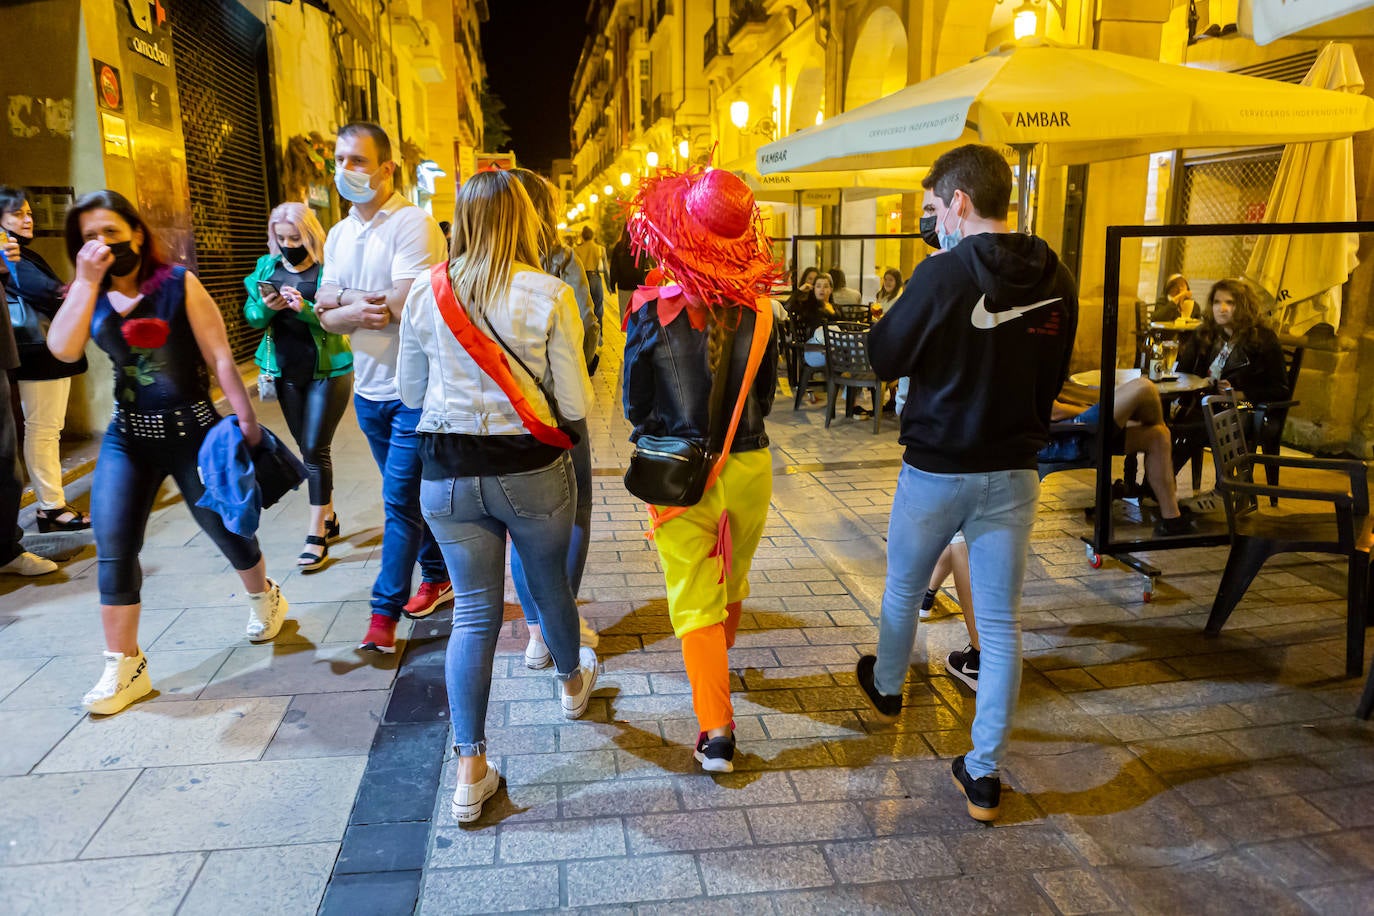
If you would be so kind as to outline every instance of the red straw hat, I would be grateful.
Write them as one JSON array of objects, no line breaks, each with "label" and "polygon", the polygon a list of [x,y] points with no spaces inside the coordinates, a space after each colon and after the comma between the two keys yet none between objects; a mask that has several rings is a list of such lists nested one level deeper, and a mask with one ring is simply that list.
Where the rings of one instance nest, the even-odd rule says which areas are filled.
[{"label": "red straw hat", "polygon": [[775,261],[767,233],[750,189],[731,171],[691,169],[683,174],[665,169],[642,181],[633,202],[627,226],[635,249],[649,254],[672,282],[679,284],[692,298],[709,305],[724,306],[753,305],[758,297],[766,294],[785,275],[781,265]]}]

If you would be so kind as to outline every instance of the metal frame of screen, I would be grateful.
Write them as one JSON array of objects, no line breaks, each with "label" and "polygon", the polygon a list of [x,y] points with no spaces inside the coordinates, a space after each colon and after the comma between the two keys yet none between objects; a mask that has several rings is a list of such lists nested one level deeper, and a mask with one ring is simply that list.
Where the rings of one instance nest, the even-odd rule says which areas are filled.
[{"label": "metal frame of screen", "polygon": [[[1338,234],[1351,233],[1374,233],[1374,220],[1289,223],[1233,223],[1198,225],[1143,225],[1111,226],[1106,229],[1103,312],[1100,371],[1102,380],[1115,377],[1122,263],[1122,244],[1125,239]],[[1105,435],[1108,423],[1099,424],[1095,446],[1097,453],[1094,524],[1093,534],[1082,538],[1092,553],[1113,558],[1152,579],[1160,575],[1160,570],[1130,555],[1127,551],[1158,551],[1224,544],[1229,542],[1229,535],[1203,534],[1163,539],[1151,538],[1127,541],[1115,541],[1112,530],[1111,495],[1113,469],[1109,438]],[[1111,417],[1114,406],[1114,386],[1103,385],[1100,391],[1100,416]]]}]

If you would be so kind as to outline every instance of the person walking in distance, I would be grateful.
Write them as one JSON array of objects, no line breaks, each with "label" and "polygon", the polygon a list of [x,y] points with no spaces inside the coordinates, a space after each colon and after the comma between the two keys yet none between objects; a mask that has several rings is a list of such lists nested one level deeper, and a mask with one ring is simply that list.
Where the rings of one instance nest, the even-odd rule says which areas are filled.
[{"label": "person walking in distance", "polygon": [[[648,498],[654,541],[663,569],[670,619],[680,642],[699,728],[694,757],[708,773],[731,773],[736,748],[728,657],[749,591],[748,574],[767,519],[772,487],[772,461],[764,419],[771,410],[777,382],[777,346],[768,291],[782,278],[751,191],[730,171],[693,169],[681,175],[664,169],[644,181],[634,201],[628,227],[636,247],[652,256],[668,285],[635,293],[627,317],[623,389],[626,416],[634,428],[630,437],[647,455],[660,454],[665,444],[687,439],[723,465],[718,477],[710,477],[699,500],[685,508],[656,505]],[[626,485],[637,488],[633,458]]]},{"label": "person walking in distance", "polygon": [[[574,253],[584,269],[588,282],[597,319],[598,334],[604,318],[604,279],[607,274],[606,253],[604,248],[595,240],[593,230],[588,225],[581,229],[580,240],[573,247]],[[596,349],[599,353],[600,338],[598,337]]]},{"label": "person walking in distance", "polygon": [[487,762],[486,721],[494,655],[503,624],[506,540],[524,560],[523,578],[535,604],[560,683],[562,714],[570,720],[583,716],[596,682],[597,658],[591,647],[579,647],[578,614],[567,568],[577,489],[570,458],[573,424],[583,420],[593,396],[582,350],[582,326],[572,288],[540,268],[539,219],[519,179],[506,170],[474,174],[460,189],[455,212],[452,258],[415,284],[401,319],[398,379],[403,400],[423,412],[419,422],[424,470],[420,501],[457,585],[445,670],[458,766],[452,813],[459,822],[475,821],[499,784],[499,772]]},{"label": "person walking in distance", "polygon": [[273,640],[281,629],[289,607],[277,584],[268,578],[258,540],[230,532],[218,512],[196,505],[206,490],[199,473],[199,448],[218,417],[210,398],[210,372],[233,409],[247,446],[256,448],[263,436],[230,347],[220,311],[195,275],[164,260],[157,241],[136,209],[120,194],[106,190],[84,195],[68,213],[65,230],[68,253],[76,265],[76,276],[50,328],[47,341],[55,357],[70,362],[79,359],[91,339],[109,356],[114,368],[114,415],[102,442],[91,491],[102,621],[107,645],[104,674],[82,700],[88,712],[113,715],[152,690],[148,666],[138,641],[142,573],[139,557],[149,516],[164,479],[171,475],[196,521],[237,571],[248,598],[247,638],[254,643]]},{"label": "person walking in distance", "polygon": [[311,210],[302,203],[290,202],[277,206],[268,217],[269,253],[260,258],[252,275],[245,279],[248,296],[244,306],[245,318],[252,327],[266,329],[255,358],[260,370],[260,393],[265,375],[275,391],[290,432],[298,445],[307,471],[311,517],[305,546],[296,563],[301,571],[317,570],[327,562],[329,540],[338,538],[342,530],[333,503],[332,439],[349,401],[353,360],[348,338],[323,330],[314,311],[326,233]]},{"label": "person walking in distance", "polygon": [[24,457],[37,501],[36,521],[40,533],[83,530],[91,527],[90,517],[67,505],[62,477],[60,443],[73,377],[84,373],[88,367],[84,356],[70,365],[54,357],[46,345],[45,329],[61,304],[66,287],[44,258],[33,248],[34,222],[32,209],[23,190],[0,186],[0,228],[20,246],[20,256],[9,264],[14,291],[20,298],[23,325],[14,329],[21,361],[14,373],[21,401],[25,434],[23,446]]},{"label": "person walking in distance", "polygon": [[1046,242],[1034,236],[1011,233],[1006,222],[1012,186],[1011,170],[997,150],[983,145],[963,145],[940,156],[922,183],[933,192],[934,214],[942,255],[924,260],[870,337],[871,364],[882,379],[910,377],[909,396],[902,413],[900,442],[906,446],[889,524],[888,563],[876,655],[862,656],[855,671],[859,685],[882,722],[897,721],[922,599],[938,559],[957,531],[965,533],[980,641],[980,667],[971,752],[953,761],[952,774],[975,820],[995,820],[1000,807],[1000,773],[1019,691],[1021,670],[1019,605],[1031,531],[1038,501],[1037,453],[1047,441],[1051,409],[1068,371],[1078,314],[1075,281]]},{"label": "person walking in distance", "polygon": [[[394,653],[396,625],[402,613],[413,618],[424,618],[453,596],[441,553],[418,508],[421,464],[416,426],[421,412],[402,403],[396,381],[397,322],[414,280],[424,277],[429,267],[445,259],[443,236],[435,220],[395,191],[395,169],[390,141],[382,127],[368,122],[354,122],[340,129],[335,145],[336,189],[353,204],[348,216],[329,230],[315,310],[324,331],[350,335],[354,356],[354,409],[381,475],[385,518],[381,566],[372,592],[370,625],[358,648],[364,651]],[[421,583],[413,598],[409,595],[417,557],[421,567]]]}]

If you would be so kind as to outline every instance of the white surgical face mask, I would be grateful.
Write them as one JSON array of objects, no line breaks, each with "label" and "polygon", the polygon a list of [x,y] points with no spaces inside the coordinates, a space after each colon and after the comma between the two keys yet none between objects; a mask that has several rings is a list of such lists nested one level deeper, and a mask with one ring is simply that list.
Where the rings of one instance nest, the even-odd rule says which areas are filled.
[{"label": "white surgical face mask", "polygon": [[345,199],[356,204],[366,204],[373,200],[377,192],[370,184],[371,178],[370,174],[340,168],[335,171],[335,184],[340,195]]},{"label": "white surgical face mask", "polygon": [[940,221],[936,228],[940,248],[947,251],[956,247],[963,239],[962,223],[964,218],[959,217],[958,226],[952,230],[947,229],[944,224],[953,208],[954,201],[952,197],[949,206],[946,210],[945,219]]}]

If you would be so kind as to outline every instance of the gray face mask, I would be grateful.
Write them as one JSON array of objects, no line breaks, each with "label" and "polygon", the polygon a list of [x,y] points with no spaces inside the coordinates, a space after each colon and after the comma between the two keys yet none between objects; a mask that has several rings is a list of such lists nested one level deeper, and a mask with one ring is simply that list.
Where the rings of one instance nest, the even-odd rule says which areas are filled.
[{"label": "gray face mask", "polygon": [[336,189],[344,199],[356,204],[365,204],[371,202],[376,195],[376,190],[372,188],[370,183],[372,175],[340,168],[335,171],[335,179]]}]

